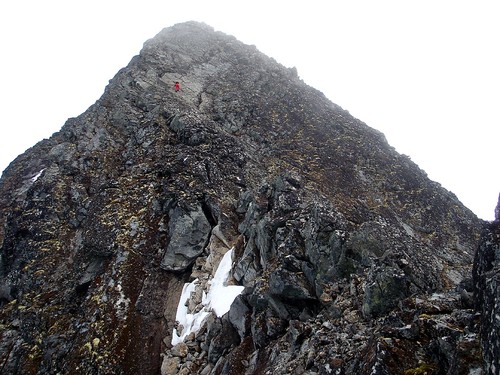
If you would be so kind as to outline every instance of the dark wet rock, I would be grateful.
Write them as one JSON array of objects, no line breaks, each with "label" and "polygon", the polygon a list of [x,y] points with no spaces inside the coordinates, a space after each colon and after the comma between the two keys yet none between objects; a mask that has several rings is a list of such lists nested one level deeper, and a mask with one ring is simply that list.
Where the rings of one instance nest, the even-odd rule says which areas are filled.
[{"label": "dark wet rock", "polygon": [[500,218],[498,214],[500,205],[500,199],[495,212],[496,216],[495,221],[487,224],[484,228],[475,258],[473,275],[474,287],[475,306],[483,318],[481,325],[481,340],[483,348],[487,374],[494,374],[500,372],[500,322],[499,318],[500,314],[500,306],[498,302],[500,299]]},{"label": "dark wet rock", "polygon": [[362,311],[366,317],[379,316],[389,311],[397,306],[400,300],[408,295],[408,286],[409,282],[403,270],[385,267],[383,270],[374,268],[369,274],[365,288]]},{"label": "dark wet rock", "polygon": [[228,316],[229,321],[232,325],[237,331],[239,335],[241,340],[242,340],[249,335],[250,325],[250,318],[251,310],[246,301],[246,297],[240,294],[233,302],[229,311]]},{"label": "dark wet rock", "polygon": [[170,241],[165,251],[161,264],[161,268],[168,271],[183,271],[192,264],[203,251],[208,241],[211,228],[210,224],[208,220],[200,207],[191,211],[187,211],[181,208],[177,207],[169,211],[169,215],[170,219],[169,224]]},{"label": "dark wet rock", "polygon": [[207,322],[207,333],[206,342],[208,346],[208,361],[214,364],[232,347],[238,344],[240,340],[236,330],[226,317],[220,318],[216,318]]}]

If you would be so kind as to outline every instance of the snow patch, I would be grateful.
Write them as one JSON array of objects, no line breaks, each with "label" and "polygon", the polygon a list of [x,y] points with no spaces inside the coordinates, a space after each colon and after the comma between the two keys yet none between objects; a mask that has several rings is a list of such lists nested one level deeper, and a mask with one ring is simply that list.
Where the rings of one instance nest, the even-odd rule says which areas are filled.
[{"label": "snow patch", "polygon": [[31,178],[32,183],[34,183],[42,174],[45,170],[45,168],[43,169],[37,173],[34,177]]},{"label": "snow patch", "polygon": [[192,282],[184,285],[176,313],[176,319],[178,327],[173,329],[172,340],[172,345],[175,345],[184,341],[185,338],[192,332],[197,332],[205,319],[210,313],[203,308],[202,310],[194,314],[188,312],[187,304],[192,292],[194,292],[199,280],[196,279]]},{"label": "snow patch", "polygon": [[172,339],[172,346],[184,341],[184,340],[190,333],[199,331],[206,317],[213,311],[219,318],[228,312],[233,301],[243,290],[244,286],[227,285],[227,281],[231,270],[233,249],[230,249],[223,257],[212,280],[208,282],[209,288],[207,294],[203,293],[202,303],[203,307],[199,312],[193,314],[188,311],[187,305],[191,295],[199,284],[199,280],[197,279],[190,283],[186,283],[183,288],[176,314],[176,320],[179,326],[173,330]]},{"label": "snow patch", "polygon": [[235,298],[242,292],[244,288],[243,286],[227,285],[227,280],[230,274],[232,263],[232,248],[223,257],[218,267],[213,279],[209,282],[210,286],[209,291],[206,297],[203,301],[203,305],[211,307],[219,318],[229,311],[231,305]]}]

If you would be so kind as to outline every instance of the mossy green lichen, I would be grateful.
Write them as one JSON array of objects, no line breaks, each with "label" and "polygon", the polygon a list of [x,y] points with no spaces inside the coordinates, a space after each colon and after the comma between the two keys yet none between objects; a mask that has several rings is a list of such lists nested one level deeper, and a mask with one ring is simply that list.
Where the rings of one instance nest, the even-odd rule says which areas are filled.
[{"label": "mossy green lichen", "polygon": [[431,319],[433,318],[429,315],[424,313],[422,314],[420,314],[418,318],[420,319],[429,320],[427,319]]},{"label": "mossy green lichen", "polygon": [[439,368],[436,365],[432,364],[425,363],[415,368],[405,370],[403,374],[406,375],[429,375],[433,373],[433,372]]}]

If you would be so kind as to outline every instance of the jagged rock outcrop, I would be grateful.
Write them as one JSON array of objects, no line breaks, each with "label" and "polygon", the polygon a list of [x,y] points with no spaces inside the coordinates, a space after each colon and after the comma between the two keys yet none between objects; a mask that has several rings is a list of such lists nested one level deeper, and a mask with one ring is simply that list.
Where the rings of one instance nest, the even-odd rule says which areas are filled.
[{"label": "jagged rock outcrop", "polygon": [[[432,181],[407,157],[396,152],[381,135],[301,81],[294,69],[287,69],[259,51],[205,25],[191,22],[165,29],[145,44],[141,52],[111,80],[101,98],[82,115],[68,120],[60,131],[22,154],[7,168],[0,182],[1,309],[0,372],[12,374],[267,374],[481,374],[483,364],[479,344],[479,317],[473,310],[471,271],[473,258],[483,223],[451,193]],[[211,313],[201,328],[173,347],[172,332],[182,330],[174,320],[183,285],[195,279],[207,286],[223,254],[233,247],[232,282],[246,287],[222,318]],[[199,311],[201,290],[196,291],[188,303],[189,311]],[[182,91],[173,90],[173,81],[182,82]]]},{"label": "jagged rock outcrop", "polygon": [[500,369],[500,196],[495,212],[495,220],[487,225],[483,231],[474,264],[474,287],[476,309],[480,312],[482,317],[481,332],[481,339],[486,367],[486,374],[491,375],[499,373]]}]

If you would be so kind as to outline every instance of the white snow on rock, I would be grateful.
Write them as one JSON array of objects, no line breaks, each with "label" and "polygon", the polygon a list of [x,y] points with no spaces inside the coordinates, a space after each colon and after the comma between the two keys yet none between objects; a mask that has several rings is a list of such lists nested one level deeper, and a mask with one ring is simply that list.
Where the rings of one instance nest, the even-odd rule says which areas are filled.
[{"label": "white snow on rock", "polygon": [[178,328],[174,328],[172,336],[172,346],[184,341],[184,338],[192,332],[197,332],[200,328],[204,320],[210,313],[203,308],[202,310],[194,314],[188,312],[187,302],[189,299],[191,294],[195,289],[199,281],[197,278],[193,282],[185,284],[180,298],[176,314],[176,320],[178,323]]},{"label": "white snow on rock", "polygon": [[244,287],[235,285],[225,285],[230,274],[232,263],[232,254],[233,250],[231,248],[224,256],[221,261],[213,278],[210,282],[210,288],[207,296],[204,298],[203,303],[206,306],[210,306],[219,318],[229,311],[231,305],[235,298],[243,291]]},{"label": "white snow on rock", "polygon": [[201,327],[205,319],[212,311],[219,317],[228,312],[233,301],[243,290],[244,286],[227,285],[227,281],[231,270],[233,249],[230,249],[223,257],[212,280],[208,282],[209,286],[208,293],[204,292],[202,302],[203,308],[198,312],[193,314],[188,311],[187,303],[191,295],[199,284],[199,280],[197,279],[190,283],[185,283],[178,305],[176,316],[176,320],[179,325],[177,329],[174,329],[172,336],[172,346],[182,342],[192,332],[197,332]]},{"label": "white snow on rock", "polygon": [[37,173],[34,177],[31,178],[32,183],[34,183],[42,174],[45,170],[45,168],[43,169]]}]

